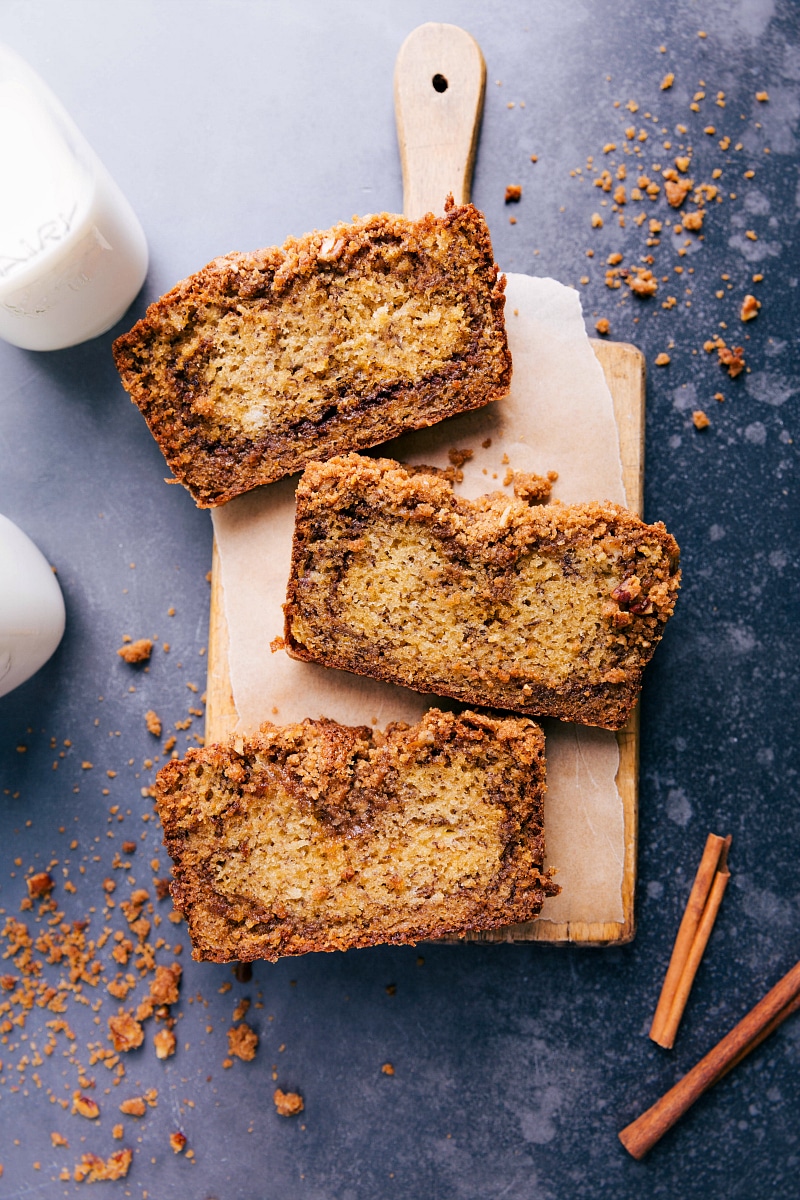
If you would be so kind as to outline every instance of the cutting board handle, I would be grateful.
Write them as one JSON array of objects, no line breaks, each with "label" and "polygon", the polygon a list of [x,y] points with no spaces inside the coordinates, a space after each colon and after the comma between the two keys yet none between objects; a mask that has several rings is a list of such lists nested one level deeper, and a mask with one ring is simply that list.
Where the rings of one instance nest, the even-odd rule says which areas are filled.
[{"label": "cutting board handle", "polygon": [[441,215],[447,194],[452,193],[456,203],[468,203],[485,88],[486,68],[479,44],[458,26],[428,22],[416,28],[403,43],[396,61],[394,81],[395,111],[404,187],[404,216],[415,219],[431,211]]}]

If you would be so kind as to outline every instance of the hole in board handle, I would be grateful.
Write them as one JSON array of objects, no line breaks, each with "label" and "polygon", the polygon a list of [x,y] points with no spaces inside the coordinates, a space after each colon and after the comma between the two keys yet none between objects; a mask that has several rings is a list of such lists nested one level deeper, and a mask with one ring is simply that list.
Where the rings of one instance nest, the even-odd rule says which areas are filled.
[{"label": "hole in board handle", "polygon": [[436,73],[432,79],[432,84],[435,91],[439,93],[442,93],[446,91],[448,87],[448,81],[442,74]]}]

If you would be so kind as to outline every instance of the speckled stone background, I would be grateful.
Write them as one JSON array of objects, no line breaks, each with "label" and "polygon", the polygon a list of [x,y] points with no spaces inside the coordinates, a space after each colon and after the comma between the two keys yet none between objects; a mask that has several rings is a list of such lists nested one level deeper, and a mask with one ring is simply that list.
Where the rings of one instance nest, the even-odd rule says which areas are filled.
[{"label": "speckled stone background", "polygon": [[[480,41],[489,75],[473,198],[487,213],[500,266],[554,277],[581,288],[588,327],[607,316],[613,337],[640,345],[648,360],[646,517],[666,521],[683,548],[684,586],[676,615],[650,669],[643,695],[638,935],[629,947],[592,951],[531,946],[435,946],[367,951],[256,965],[250,983],[237,983],[229,966],[192,964],[183,927],[168,923],[169,900],[154,904],[168,945],[183,944],[177,1054],[158,1062],[151,1041],[127,1056],[125,1079],[89,1061],[87,1042],[105,1043],[113,962],[98,985],[70,998],[65,1016],[76,1035],[71,1058],[63,1032],[51,1057],[41,1054],[52,1014],[34,1006],[23,1025],[0,1025],[0,1198],[74,1196],[85,1186],[58,1178],[86,1152],[135,1151],[128,1179],[91,1192],[168,1200],[434,1200],[696,1197],[795,1198],[800,1192],[800,1018],[795,1017],[693,1109],[641,1165],[625,1154],[616,1133],[702,1056],[799,957],[800,892],[796,701],[798,664],[797,334],[800,11],[794,0],[540,0],[536,3],[200,0],[3,0],[0,37],[35,66],[63,101],[131,200],[148,234],[152,265],[143,291],[118,329],[73,350],[41,355],[0,344],[0,510],[32,536],[57,568],[69,611],[66,637],[49,665],[0,703],[0,909],[41,931],[35,912],[19,913],[27,873],[54,863],[55,898],[66,922],[91,917],[88,936],[127,926],[118,908],[104,917],[101,880],[114,876],[117,900],[168,871],[147,788],[162,744],[145,731],[144,711],[155,708],[169,733],[199,701],[186,683],[204,684],[212,523],[179,487],[165,487],[162,457],[114,374],[110,344],[161,292],[220,252],[268,244],[364,211],[402,207],[391,85],[394,56],[407,33],[426,19],[459,23]],[[692,875],[708,831],[733,834],[732,879],[674,1051],[663,1052],[646,1035]],[[640,168],[669,167],[681,146],[691,146],[694,183],[717,181],[723,201],[709,204],[702,237],[671,233],[679,215],[664,202],[630,198]],[[650,253],[660,290],[647,301],[605,286],[606,257],[617,250],[634,266]],[[255,1061],[223,1067],[234,1007],[245,996],[261,1043]],[[135,672],[115,655],[123,635],[160,637],[148,672]],[[78,1086],[78,1063],[93,1077],[101,1118],[92,1123],[62,1107]],[[748,370],[733,381],[702,343],[720,334],[744,350]],[[622,213],[593,181],[610,162],[629,166]],[[303,1116],[280,1119],[271,1104],[275,1085],[304,1094]],[[120,1116],[118,1102],[155,1086],[159,1104],[141,1119]],[[742,326],[738,307],[748,291],[763,301],[758,319]],[[111,867],[123,839],[139,843],[128,870]],[[182,1129],[195,1160],[171,1152],[168,1135]],[[176,736],[181,750],[203,731],[198,717]],[[522,202],[504,206],[506,184],[522,183]],[[658,245],[647,246],[650,218],[664,222]],[[706,411],[711,426],[697,432],[690,415]],[[51,982],[67,976],[65,965],[42,968]],[[70,1148],[51,1146],[51,1130],[63,1134]]]}]

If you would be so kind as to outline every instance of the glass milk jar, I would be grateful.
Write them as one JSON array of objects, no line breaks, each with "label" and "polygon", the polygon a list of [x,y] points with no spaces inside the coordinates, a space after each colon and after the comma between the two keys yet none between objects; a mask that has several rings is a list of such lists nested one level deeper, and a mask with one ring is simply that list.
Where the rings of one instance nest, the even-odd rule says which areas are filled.
[{"label": "glass milk jar", "polygon": [[27,64],[9,49],[0,44],[0,337],[17,346],[34,350],[56,350],[82,342],[103,333],[120,319],[143,283],[147,267],[147,248],[144,234],[132,208],[61,105]]}]

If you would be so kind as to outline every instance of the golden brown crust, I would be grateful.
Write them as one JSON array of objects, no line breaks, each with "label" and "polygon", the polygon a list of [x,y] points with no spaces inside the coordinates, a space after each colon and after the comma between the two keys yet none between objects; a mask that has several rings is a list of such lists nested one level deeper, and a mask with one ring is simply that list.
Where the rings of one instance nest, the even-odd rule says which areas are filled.
[{"label": "golden brown crust", "polygon": [[[416,222],[384,213],[287,241],[284,247],[219,257],[150,306],[144,318],[113,344],[114,358],[125,387],[144,415],[176,478],[188,487],[200,507],[215,506],[244,491],[302,469],[308,461],[379,444],[407,430],[423,427],[500,398],[508,391],[512,369],[503,320],[505,278],[498,274],[484,217],[472,205],[451,206],[442,218],[429,214]],[[347,338],[359,339],[361,359],[345,365],[335,357]],[[313,342],[317,311],[330,318],[326,344]],[[446,342],[446,326],[453,344],[426,369],[432,345]],[[403,348],[417,336],[429,338],[415,358]],[[296,322],[313,300],[307,327]],[[272,379],[277,381],[268,407],[264,391]],[[368,281],[379,282],[365,295]],[[390,354],[397,360],[387,369]]]},{"label": "golden brown crust", "polygon": [[187,917],[195,958],[216,961],[249,960],[388,943],[403,943],[535,918],[545,897],[559,890],[543,870],[544,737],[538,726],[525,719],[430,711],[417,726],[390,725],[384,733],[323,720],[279,728],[265,723],[258,735],[188,752],[185,760],[168,762],[159,772],[155,790],[167,847],[174,863],[172,893],[176,906]]},{"label": "golden brown crust", "polygon": [[308,467],[299,485],[291,573],[287,591],[285,640],[291,656],[480,705],[616,729],[624,725],[638,696],[643,672],[674,608],[679,581],[677,544],[661,523],[649,525],[612,502],[533,507],[499,492],[471,502],[455,495],[445,479],[409,471],[396,462],[352,454]]}]

